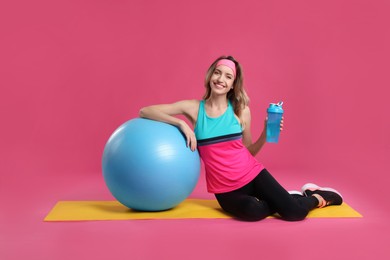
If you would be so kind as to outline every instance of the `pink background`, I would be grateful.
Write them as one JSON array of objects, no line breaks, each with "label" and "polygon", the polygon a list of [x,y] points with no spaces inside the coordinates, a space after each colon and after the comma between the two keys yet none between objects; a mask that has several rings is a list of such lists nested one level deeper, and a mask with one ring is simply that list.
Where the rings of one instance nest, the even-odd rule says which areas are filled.
[{"label": "pink background", "polygon": [[[298,259],[307,254],[317,254],[317,258],[388,259],[389,205],[388,201],[390,140],[389,108],[390,2],[385,0],[291,1],[287,0],[201,1],[80,1],[17,0],[0,2],[0,201],[0,259],[69,259],[118,257],[181,259],[254,257],[271,256],[277,259]],[[233,55],[243,65],[247,90],[251,98],[252,132],[256,138],[260,133],[268,103],[283,100],[285,104],[285,130],[278,145],[268,144],[257,157],[286,188],[295,190],[308,181],[334,187],[342,192],[347,202],[364,215],[364,219],[310,219],[296,224],[269,219],[258,223],[245,223],[233,220],[129,221],[61,223],[43,223],[43,219],[58,200],[113,200],[101,176],[101,156],[105,143],[112,132],[125,121],[136,117],[141,106],[202,97],[204,75],[211,62],[220,55]],[[206,191],[203,176],[191,197],[212,198]]]}]

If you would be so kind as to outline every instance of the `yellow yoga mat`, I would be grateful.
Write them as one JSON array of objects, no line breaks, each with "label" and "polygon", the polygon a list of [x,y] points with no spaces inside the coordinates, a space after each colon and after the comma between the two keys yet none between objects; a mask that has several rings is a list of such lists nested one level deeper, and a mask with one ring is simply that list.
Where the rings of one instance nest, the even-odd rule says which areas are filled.
[{"label": "yellow yoga mat", "polygon": [[[193,219],[232,218],[222,211],[216,200],[187,199],[174,208],[166,211],[156,212],[140,212],[132,210],[115,201],[59,201],[49,213],[43,221],[83,221],[106,220],[124,220],[147,219]],[[363,216],[345,203],[339,206],[332,206],[320,209],[316,209],[310,212],[308,218],[359,218]]]}]

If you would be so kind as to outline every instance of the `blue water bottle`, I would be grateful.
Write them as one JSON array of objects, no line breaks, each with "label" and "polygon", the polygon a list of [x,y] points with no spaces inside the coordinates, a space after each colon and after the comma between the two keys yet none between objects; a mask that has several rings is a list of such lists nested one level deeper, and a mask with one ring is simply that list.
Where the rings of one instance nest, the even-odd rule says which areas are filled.
[{"label": "blue water bottle", "polygon": [[277,143],[279,138],[280,132],[280,123],[282,118],[283,112],[284,112],[282,108],[283,102],[280,102],[276,104],[271,103],[268,109],[267,110],[268,116],[267,125],[266,138],[266,142],[273,143]]}]

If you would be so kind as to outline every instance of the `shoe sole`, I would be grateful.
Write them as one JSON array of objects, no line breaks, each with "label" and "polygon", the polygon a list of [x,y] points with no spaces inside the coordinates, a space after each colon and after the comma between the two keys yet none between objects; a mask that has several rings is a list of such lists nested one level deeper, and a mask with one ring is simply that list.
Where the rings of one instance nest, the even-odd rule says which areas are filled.
[{"label": "shoe sole", "polygon": [[342,198],[344,197],[336,190],[331,188],[323,187],[321,187],[313,183],[306,183],[302,188],[302,193],[306,195],[305,191],[308,190],[313,191],[317,190],[324,191],[328,191],[333,192],[337,194]]},{"label": "shoe sole", "polygon": [[302,192],[295,190],[291,190],[293,191],[288,191],[290,195],[296,195],[305,196]]}]

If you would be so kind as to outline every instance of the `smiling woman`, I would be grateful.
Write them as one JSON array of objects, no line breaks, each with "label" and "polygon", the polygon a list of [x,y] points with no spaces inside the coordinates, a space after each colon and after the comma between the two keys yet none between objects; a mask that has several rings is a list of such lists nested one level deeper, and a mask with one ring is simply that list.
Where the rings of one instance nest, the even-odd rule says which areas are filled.
[{"label": "smiling woman", "polygon": [[225,87],[227,91],[226,94],[227,99],[229,99],[233,106],[235,114],[239,116],[244,108],[249,104],[249,99],[245,91],[244,86],[242,71],[241,65],[231,56],[222,56],[213,63],[208,70],[206,74],[205,83],[206,92],[203,97],[204,100],[208,100],[212,93],[211,88],[214,87],[218,83]]},{"label": "smiling woman", "polygon": [[[343,202],[341,195],[333,189],[320,187],[313,184],[308,184],[302,189],[303,193],[292,195],[281,186],[255,157],[264,145],[266,141],[266,118],[263,131],[257,141],[253,143],[250,128],[251,119],[249,105],[249,99],[244,89],[242,70],[240,65],[232,56],[222,56],[213,62],[207,72],[205,82],[206,93],[201,101],[195,100],[185,100],[170,104],[152,106],[141,109],[139,116],[177,125],[186,138],[187,144],[193,152],[197,147],[205,166],[207,187],[208,191],[214,194],[223,210],[242,220],[255,221],[263,219],[276,213],[284,220],[295,221],[304,219],[311,209],[332,205],[339,205]],[[178,114],[185,115],[193,124],[194,130],[185,122],[174,116]],[[283,128],[283,120],[279,128]]]}]

